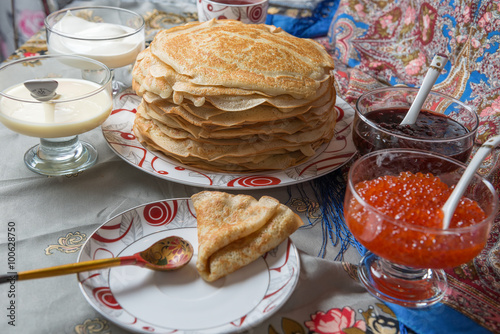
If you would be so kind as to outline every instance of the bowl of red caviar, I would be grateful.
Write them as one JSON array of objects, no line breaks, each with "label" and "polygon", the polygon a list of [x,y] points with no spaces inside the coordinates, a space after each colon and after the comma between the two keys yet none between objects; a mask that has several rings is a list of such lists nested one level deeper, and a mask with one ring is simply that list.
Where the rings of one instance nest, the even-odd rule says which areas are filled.
[{"label": "bowl of red caviar", "polygon": [[460,201],[455,211],[449,228],[443,229],[443,215],[441,209],[466,168],[464,164],[446,156],[416,149],[386,149],[368,153],[354,162],[349,171],[347,188],[344,203],[344,215],[347,226],[355,238],[368,250],[362,259],[358,271],[358,276],[370,293],[383,300],[409,307],[426,307],[438,302],[445,295],[447,284],[446,275],[443,269],[452,268],[473,260],[483,249],[487,241],[493,221],[499,210],[499,199],[493,185],[477,173]]},{"label": "bowl of red caviar", "polygon": [[474,108],[450,96],[434,91],[430,92],[423,105],[415,123],[402,125],[401,123],[417,95],[419,89],[408,87],[387,87],[373,90],[361,95],[357,100],[355,106],[355,115],[353,123],[353,141],[359,153],[363,155],[376,150],[391,148],[412,148],[435,152],[466,162],[471,154],[479,123],[479,119]]}]

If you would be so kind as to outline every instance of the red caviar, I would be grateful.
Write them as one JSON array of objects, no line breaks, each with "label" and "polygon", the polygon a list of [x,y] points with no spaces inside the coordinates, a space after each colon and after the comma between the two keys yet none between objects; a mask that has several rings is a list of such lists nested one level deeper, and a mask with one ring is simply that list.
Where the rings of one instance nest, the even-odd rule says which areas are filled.
[{"label": "red caviar", "polygon": [[[431,174],[403,172],[398,176],[384,176],[374,180],[358,183],[355,187],[359,195],[369,204],[389,216],[405,222],[428,227],[441,228],[443,219],[441,209],[450,195],[453,189]],[[463,227],[472,225],[483,220],[486,216],[482,209],[476,203],[465,197],[462,197],[449,227]]]},{"label": "red caviar", "polygon": [[353,197],[346,201],[346,221],[352,233],[367,249],[380,256],[396,263],[418,268],[446,268],[466,263],[475,257],[484,246],[486,239],[484,234],[490,232],[486,224],[480,228],[464,228],[482,222],[487,216],[476,202],[464,197],[460,200],[448,230],[442,230],[442,214],[440,210],[453,190],[437,177],[430,174],[404,172],[397,176],[384,176],[373,180],[361,182],[355,185],[355,190],[363,200],[378,212],[360,203]]}]

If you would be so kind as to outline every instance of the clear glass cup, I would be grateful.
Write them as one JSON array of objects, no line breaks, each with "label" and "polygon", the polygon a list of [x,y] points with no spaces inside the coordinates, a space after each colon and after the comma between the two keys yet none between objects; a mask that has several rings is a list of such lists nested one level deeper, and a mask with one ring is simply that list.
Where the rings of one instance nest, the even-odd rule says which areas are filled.
[{"label": "clear glass cup", "polygon": [[[73,174],[84,170],[95,164],[98,154],[96,149],[90,144],[79,140],[78,135],[98,127],[109,115],[112,109],[112,77],[110,69],[100,62],[85,57],[65,55],[52,55],[31,57],[4,64],[0,69],[0,122],[13,131],[23,135],[40,138],[40,143],[27,151],[24,157],[25,164],[31,170],[39,174],[52,176]],[[56,96],[48,101],[38,101],[23,84],[31,80],[57,82]]]},{"label": "clear glass cup", "polygon": [[378,149],[397,148],[412,148],[430,151],[452,157],[463,162],[467,161],[472,151],[479,124],[478,116],[473,108],[454,98],[431,90],[422,108],[435,114],[441,114],[456,122],[465,129],[464,133],[446,137],[438,135],[432,128],[432,126],[442,127],[442,125],[431,124],[431,131],[424,137],[416,137],[411,134],[405,134],[381,125],[384,120],[381,114],[394,109],[404,116],[416,97],[418,89],[406,87],[388,87],[373,90],[362,95],[358,99],[355,106],[355,117],[353,123],[353,141],[361,156]]},{"label": "clear glass cup", "polygon": [[477,202],[486,215],[486,219],[467,227],[442,229],[422,226],[390,217],[365,201],[355,187],[360,182],[388,175],[397,175],[401,172],[424,173],[431,173],[439,178],[450,187],[458,182],[466,167],[461,163],[445,156],[419,150],[399,149],[386,149],[369,153],[356,160],[349,172],[344,207],[344,214],[347,225],[352,234],[368,251],[362,259],[358,271],[359,278],[370,293],[382,300],[408,307],[418,308],[433,305],[444,297],[447,287],[446,275],[443,269],[451,268],[470,261],[481,252],[487,241],[493,220],[498,212],[499,198],[492,185],[477,173],[464,195]]},{"label": "clear glass cup", "polygon": [[113,89],[115,93],[131,85],[131,77],[129,82],[123,82],[115,74],[115,69],[121,68],[134,63],[138,54],[145,48],[145,21],[141,15],[132,11],[116,7],[98,6],[88,6],[63,9],[52,13],[46,17],[45,22],[48,50],[50,54],[74,54],[91,58],[103,63],[111,69],[114,77],[113,82]]}]

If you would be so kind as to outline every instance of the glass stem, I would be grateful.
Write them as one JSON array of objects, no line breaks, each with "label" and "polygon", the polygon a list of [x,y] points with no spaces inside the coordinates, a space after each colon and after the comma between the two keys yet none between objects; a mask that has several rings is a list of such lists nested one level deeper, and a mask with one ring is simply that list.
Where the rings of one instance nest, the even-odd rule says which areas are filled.
[{"label": "glass stem", "polygon": [[396,278],[408,280],[423,280],[427,279],[430,273],[430,269],[423,269],[413,268],[393,263],[382,258],[379,258],[380,271],[385,273],[389,276]]},{"label": "glass stem", "polygon": [[413,268],[391,262],[381,258],[368,251],[361,260],[358,272],[358,276],[361,282],[371,294],[380,299],[386,301],[407,307],[415,307],[417,308],[430,306],[440,301],[446,293],[447,287],[446,273],[442,270]]},{"label": "glass stem", "polygon": [[81,143],[79,140],[77,135],[73,136],[60,138],[40,138],[40,145],[38,149],[38,156],[42,159],[48,161],[64,161],[72,159],[77,159],[81,156],[83,152],[83,148]]},{"label": "glass stem", "polygon": [[126,88],[123,83],[122,83],[118,80],[117,79],[115,69],[111,69],[110,72],[111,72],[112,80],[112,92],[113,96],[114,96],[119,93],[125,88]]}]

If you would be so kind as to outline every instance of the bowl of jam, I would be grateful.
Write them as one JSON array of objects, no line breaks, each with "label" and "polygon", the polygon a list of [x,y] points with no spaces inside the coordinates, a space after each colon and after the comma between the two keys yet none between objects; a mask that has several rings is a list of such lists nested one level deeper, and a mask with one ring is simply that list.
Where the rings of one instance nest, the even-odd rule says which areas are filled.
[{"label": "bowl of jam", "polygon": [[425,101],[415,123],[403,125],[401,123],[417,95],[419,89],[407,87],[388,87],[373,90],[360,96],[356,102],[355,109],[355,117],[353,123],[353,141],[360,155],[364,155],[370,152],[382,149],[395,148],[411,148],[434,152],[453,158],[462,162],[466,162],[471,154],[479,123],[479,118],[473,108],[454,98],[438,92],[431,91]]}]

